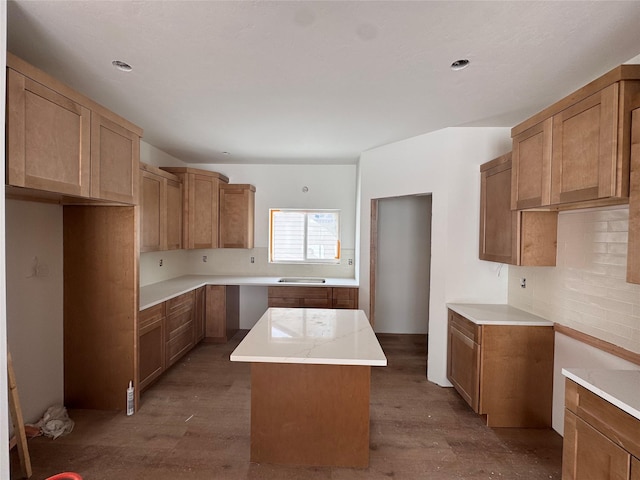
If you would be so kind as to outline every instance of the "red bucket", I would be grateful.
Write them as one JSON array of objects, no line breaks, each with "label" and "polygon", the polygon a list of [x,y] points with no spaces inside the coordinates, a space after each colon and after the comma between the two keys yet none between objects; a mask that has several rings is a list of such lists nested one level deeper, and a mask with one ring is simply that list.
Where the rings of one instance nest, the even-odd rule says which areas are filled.
[{"label": "red bucket", "polygon": [[82,478],[79,474],[71,472],[64,472],[66,473],[61,473],[47,478],[47,479],[44,480],[82,480]]}]

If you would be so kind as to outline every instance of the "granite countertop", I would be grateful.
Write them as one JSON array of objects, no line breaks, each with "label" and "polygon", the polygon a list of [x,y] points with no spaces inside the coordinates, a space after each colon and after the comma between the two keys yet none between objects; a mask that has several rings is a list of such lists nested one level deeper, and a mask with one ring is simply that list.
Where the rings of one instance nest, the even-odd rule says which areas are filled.
[{"label": "granite countertop", "polygon": [[231,361],[246,362],[346,365],[375,366],[387,366],[387,360],[366,316],[362,310],[342,310],[299,308],[269,308],[230,356]]},{"label": "granite countertop", "polygon": [[562,374],[573,381],[624,411],[640,421],[640,370],[618,370],[600,369],[562,368]]},{"label": "granite countertop", "polygon": [[506,304],[472,304],[448,303],[446,307],[463,316],[472,322],[478,325],[505,325],[536,326],[553,326],[554,323],[546,319],[519,309]]},{"label": "granite countertop", "polygon": [[286,283],[279,282],[281,277],[263,277],[207,275],[187,275],[140,287],[140,311],[205,285],[229,285],[252,286],[293,286],[316,287],[358,287],[358,282],[351,278],[325,278],[325,283],[306,283],[302,282]]}]

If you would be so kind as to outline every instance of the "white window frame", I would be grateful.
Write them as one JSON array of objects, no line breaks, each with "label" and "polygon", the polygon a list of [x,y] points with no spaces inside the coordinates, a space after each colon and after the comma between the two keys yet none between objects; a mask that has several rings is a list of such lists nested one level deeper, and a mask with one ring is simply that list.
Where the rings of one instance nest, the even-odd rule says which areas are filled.
[{"label": "white window frame", "polygon": [[[341,257],[341,242],[340,235],[341,211],[338,209],[306,209],[284,208],[273,208],[269,210],[269,263],[282,264],[339,264]],[[303,251],[304,259],[300,260],[278,260],[274,259],[274,214],[278,212],[290,212],[304,214],[304,241]],[[327,259],[308,258],[308,216],[313,214],[328,213],[337,215],[337,229],[336,252],[336,257]]]}]

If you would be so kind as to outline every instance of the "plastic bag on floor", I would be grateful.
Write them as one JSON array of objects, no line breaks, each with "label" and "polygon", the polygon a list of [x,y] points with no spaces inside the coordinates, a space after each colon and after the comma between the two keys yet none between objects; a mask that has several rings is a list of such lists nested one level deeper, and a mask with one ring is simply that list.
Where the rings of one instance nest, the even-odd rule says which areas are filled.
[{"label": "plastic bag on floor", "polygon": [[70,419],[70,418],[65,407],[61,405],[56,405],[48,408],[41,419],[37,423],[30,425],[40,429],[43,435],[54,439],[72,432],[74,426],[74,421]]}]

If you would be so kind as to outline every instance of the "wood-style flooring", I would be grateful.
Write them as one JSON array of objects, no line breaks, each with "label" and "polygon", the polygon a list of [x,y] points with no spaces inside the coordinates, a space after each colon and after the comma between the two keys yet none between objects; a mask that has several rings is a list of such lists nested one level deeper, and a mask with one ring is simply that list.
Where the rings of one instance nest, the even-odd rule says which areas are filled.
[{"label": "wood-style flooring", "polygon": [[[380,342],[388,358],[388,368],[372,367],[370,467],[366,469],[295,467],[250,463],[250,365],[229,362],[229,355],[241,339],[242,332],[226,345],[201,344],[180,361],[143,395],[139,412],[130,417],[120,413],[74,410],[68,412],[77,425],[70,435],[53,440],[42,437],[31,439],[29,445],[35,480],[65,471],[76,471],[86,480],[142,479],[163,480],[214,479],[330,479],[334,480],[363,479],[439,480],[444,479],[508,479],[545,480],[561,478],[562,438],[551,430],[512,429],[492,429],[485,426],[482,418],[473,413],[453,389],[438,387],[425,379],[425,337],[416,335],[380,335]],[[20,478],[16,449],[11,452],[13,479]]]}]

